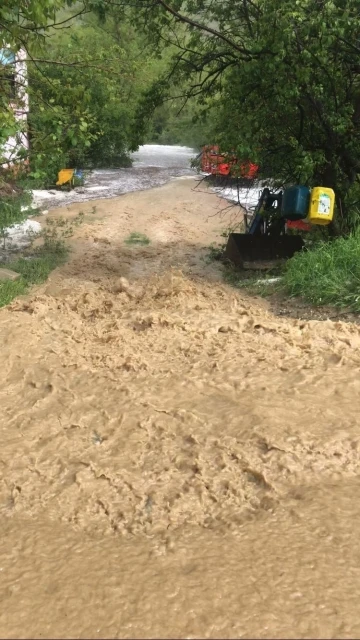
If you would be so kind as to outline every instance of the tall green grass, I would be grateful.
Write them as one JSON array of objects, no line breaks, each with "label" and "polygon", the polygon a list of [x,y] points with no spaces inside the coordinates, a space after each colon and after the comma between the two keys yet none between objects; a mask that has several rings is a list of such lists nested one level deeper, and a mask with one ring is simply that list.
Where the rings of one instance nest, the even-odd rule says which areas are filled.
[{"label": "tall green grass", "polygon": [[342,307],[346,307],[355,311],[360,311],[360,229],[350,236],[320,243],[313,249],[296,254],[287,264],[282,279],[282,286],[287,294],[291,296],[298,296],[315,305],[332,305]]}]

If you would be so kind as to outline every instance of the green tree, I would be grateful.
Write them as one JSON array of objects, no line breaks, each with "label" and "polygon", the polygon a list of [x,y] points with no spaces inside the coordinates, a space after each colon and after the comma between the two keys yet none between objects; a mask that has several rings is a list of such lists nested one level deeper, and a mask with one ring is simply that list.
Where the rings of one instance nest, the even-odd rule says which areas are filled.
[{"label": "green tree", "polygon": [[56,11],[65,5],[69,7],[74,4],[71,0],[28,0],[24,2],[20,0],[2,0],[0,8],[0,106],[0,236],[5,237],[5,229],[26,217],[27,213],[25,205],[29,202],[28,195],[16,186],[13,175],[9,175],[8,166],[9,155],[7,145],[9,138],[15,140],[20,136],[23,129],[24,123],[16,119],[14,107],[21,110],[25,107],[25,98],[24,87],[26,80],[23,75],[19,78],[14,72],[16,57],[20,50],[28,53],[30,46],[34,49],[42,41],[55,18]]},{"label": "green tree", "polygon": [[[360,88],[359,83],[360,17],[358,0],[224,0],[220,3],[201,0],[133,0],[127,4],[132,7],[134,22],[147,33],[155,48],[166,46],[178,47],[170,70],[146,95],[148,107],[153,110],[170,94],[174,86],[181,87],[184,96],[197,98],[202,108],[212,107],[214,139],[225,151],[236,152],[240,160],[251,159],[260,163],[263,176],[277,179],[279,183],[305,182],[311,185],[320,184],[334,188],[337,198],[337,231],[346,232],[358,224],[360,193]],[[150,118],[145,103],[138,112],[139,119]]]},{"label": "green tree", "polygon": [[[56,12],[65,6],[70,7],[76,5],[76,0],[28,0],[25,2],[22,0],[2,0],[0,8],[0,49],[7,47],[11,49],[27,48],[28,44],[36,39],[40,40],[42,39],[52,23],[56,23]],[[82,4],[80,11],[73,13],[79,13],[85,10]]]},{"label": "green tree", "polygon": [[129,153],[133,114],[140,94],[154,76],[154,61],[143,52],[143,44],[130,25],[122,22],[114,16],[108,15],[106,20],[99,21],[94,15],[77,19],[69,31],[56,33],[42,49],[40,58],[33,58],[34,64],[30,64],[30,96],[32,108],[30,118],[30,126],[32,142],[31,163],[33,176],[53,182],[57,172],[63,166],[81,166],[87,168],[107,166],[127,166],[130,162]]}]

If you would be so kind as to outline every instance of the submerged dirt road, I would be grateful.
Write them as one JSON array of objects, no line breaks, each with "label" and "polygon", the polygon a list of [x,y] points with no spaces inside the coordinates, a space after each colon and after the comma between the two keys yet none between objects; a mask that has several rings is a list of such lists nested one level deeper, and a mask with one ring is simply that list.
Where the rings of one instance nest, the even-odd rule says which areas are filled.
[{"label": "submerged dirt road", "polygon": [[[349,638],[360,637],[360,504],[359,500],[360,420],[360,334],[357,325],[274,318],[262,304],[222,284],[218,267],[204,263],[205,249],[224,224],[215,214],[226,204],[214,195],[194,192],[192,180],[181,180],[158,189],[81,205],[86,221],[77,231],[70,262],[29,296],[0,311],[1,352],[1,454],[0,636],[14,638],[169,638]],[[146,233],[152,242],[146,247],[126,245],[123,240],[132,232]],[[59,215],[75,216],[80,206],[73,204]]]}]

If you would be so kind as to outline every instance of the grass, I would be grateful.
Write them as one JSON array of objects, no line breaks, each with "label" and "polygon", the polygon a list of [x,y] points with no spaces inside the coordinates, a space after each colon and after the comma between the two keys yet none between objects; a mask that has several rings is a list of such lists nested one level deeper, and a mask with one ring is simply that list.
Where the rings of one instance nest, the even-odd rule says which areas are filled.
[{"label": "grass", "polygon": [[8,304],[19,295],[25,294],[31,286],[45,282],[51,272],[66,261],[69,251],[64,240],[72,236],[74,232],[74,228],[83,223],[84,215],[82,211],[72,220],[67,220],[63,218],[50,218],[46,221],[46,225],[41,234],[43,241],[43,245],[35,249],[28,250],[26,256],[22,256],[11,262],[0,264],[0,267],[7,268],[15,272],[20,274],[20,278],[14,281],[0,281],[0,308]]},{"label": "grass", "polygon": [[6,306],[8,304],[17,296],[25,294],[27,290],[27,285],[24,279],[20,279],[15,281],[8,281],[0,282],[0,307]]},{"label": "grass", "polygon": [[129,245],[140,245],[145,246],[150,244],[150,239],[144,234],[137,232],[133,232],[125,239],[125,243]]},{"label": "grass", "polygon": [[53,270],[65,262],[68,254],[68,250],[64,244],[52,244],[45,243],[44,246],[33,252],[33,254],[27,257],[20,257],[15,261],[1,265],[21,275],[20,279],[13,281],[0,281],[0,307],[7,305],[17,296],[25,294],[30,286],[44,282]]},{"label": "grass", "polygon": [[356,312],[360,312],[360,229],[348,237],[335,239],[329,242],[322,242],[309,251],[298,253],[287,263],[282,280],[282,288],[287,295],[301,297],[315,306],[330,305],[350,309]]},{"label": "grass", "polygon": [[227,245],[223,245],[218,243],[212,243],[208,248],[208,253],[205,257],[205,261],[208,265],[209,264],[214,261],[222,261],[223,259],[225,247]]}]

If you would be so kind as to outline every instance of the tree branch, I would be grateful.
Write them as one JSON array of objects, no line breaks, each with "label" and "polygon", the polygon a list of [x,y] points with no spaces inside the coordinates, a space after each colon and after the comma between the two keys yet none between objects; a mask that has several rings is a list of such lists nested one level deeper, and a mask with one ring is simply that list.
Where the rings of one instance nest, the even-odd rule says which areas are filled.
[{"label": "tree branch", "polygon": [[167,12],[174,16],[176,20],[189,25],[197,29],[208,33],[225,42],[234,49],[246,57],[246,58],[253,57],[254,54],[246,48],[242,47],[232,40],[220,32],[212,28],[202,24],[188,17],[181,14],[170,6],[165,0],[157,0],[157,3],[163,7]]}]

